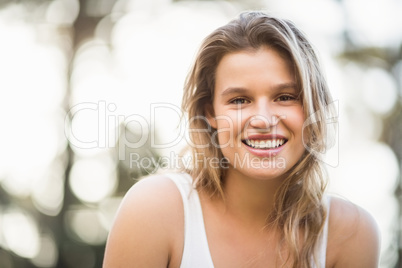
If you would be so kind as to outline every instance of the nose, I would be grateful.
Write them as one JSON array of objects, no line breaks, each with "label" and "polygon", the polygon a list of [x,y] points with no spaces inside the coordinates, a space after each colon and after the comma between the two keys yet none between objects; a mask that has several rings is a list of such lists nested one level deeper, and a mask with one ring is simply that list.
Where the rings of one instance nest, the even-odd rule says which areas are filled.
[{"label": "nose", "polygon": [[282,117],[277,111],[277,109],[275,109],[274,105],[270,105],[270,104],[265,102],[261,102],[257,104],[256,104],[255,108],[248,122],[250,127],[261,130],[261,131],[265,131],[269,132],[270,131],[272,127],[276,126],[282,118]]}]

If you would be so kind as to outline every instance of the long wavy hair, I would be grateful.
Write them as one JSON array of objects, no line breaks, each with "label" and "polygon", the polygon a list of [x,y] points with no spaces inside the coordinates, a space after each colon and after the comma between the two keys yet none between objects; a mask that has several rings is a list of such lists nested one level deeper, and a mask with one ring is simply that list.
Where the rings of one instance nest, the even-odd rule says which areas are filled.
[{"label": "long wavy hair", "polygon": [[196,158],[202,154],[203,159],[215,158],[224,159],[221,150],[213,145],[212,139],[216,136],[216,130],[209,125],[206,119],[206,108],[213,102],[216,68],[224,55],[234,52],[256,50],[263,46],[271,48],[281,54],[286,56],[293,67],[299,88],[304,114],[307,119],[303,132],[306,150],[300,160],[288,172],[287,177],[276,192],[273,212],[268,217],[268,222],[280,231],[283,239],[278,247],[278,252],[287,252],[286,256],[279,254],[285,266],[294,267],[311,267],[314,261],[318,266],[317,253],[318,241],[322,232],[326,216],[326,208],[322,198],[326,186],[325,171],[320,160],[321,152],[325,151],[327,144],[325,138],[329,129],[324,119],[334,117],[334,110],[328,108],[332,102],[329,90],[314,50],[310,43],[302,32],[291,22],[262,12],[250,11],[243,13],[237,18],[217,29],[205,38],[196,57],[195,62],[187,77],[185,85],[182,106],[189,119],[190,137],[193,144],[190,148],[192,153],[193,165],[189,172],[193,177],[196,188],[224,198],[222,179],[225,175],[225,168],[206,168],[207,165],[200,165],[200,159]]}]

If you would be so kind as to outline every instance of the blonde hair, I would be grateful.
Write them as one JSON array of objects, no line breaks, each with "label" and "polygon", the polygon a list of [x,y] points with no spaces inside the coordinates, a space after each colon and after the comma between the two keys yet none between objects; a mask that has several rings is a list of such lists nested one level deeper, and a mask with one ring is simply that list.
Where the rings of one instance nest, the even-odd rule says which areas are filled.
[{"label": "blonde hair", "polygon": [[224,55],[238,51],[255,50],[263,46],[269,47],[288,58],[294,68],[300,90],[302,103],[305,117],[310,119],[311,123],[304,126],[305,145],[307,149],[297,164],[288,171],[287,177],[277,191],[275,197],[274,209],[269,218],[269,222],[279,229],[284,238],[280,245],[288,252],[285,264],[289,264],[293,267],[311,267],[313,261],[317,263],[316,254],[319,238],[324,226],[326,211],[322,199],[325,188],[324,171],[318,152],[324,151],[326,147],[325,138],[328,129],[325,120],[328,112],[333,113],[328,108],[332,101],[327,84],[323,75],[316,55],[310,43],[305,36],[292,22],[261,12],[243,12],[238,18],[217,29],[205,38],[196,57],[195,63],[190,71],[185,84],[182,107],[189,117],[189,128],[203,131],[190,131],[190,138],[195,145],[209,145],[211,146],[191,146],[193,166],[189,172],[193,177],[196,188],[224,198],[222,180],[225,175],[225,168],[208,168],[204,165],[200,165],[196,155],[202,155],[204,159],[216,158],[223,159],[222,151],[216,146],[210,145],[214,135],[214,131],[205,119],[207,106],[213,103],[216,67]]}]

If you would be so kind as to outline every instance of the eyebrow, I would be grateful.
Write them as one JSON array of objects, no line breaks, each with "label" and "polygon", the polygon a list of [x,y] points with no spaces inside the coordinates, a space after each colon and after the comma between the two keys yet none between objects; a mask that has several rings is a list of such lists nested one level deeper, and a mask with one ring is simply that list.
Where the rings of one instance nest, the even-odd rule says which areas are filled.
[{"label": "eyebrow", "polygon": [[[221,96],[225,96],[235,94],[244,94],[248,92],[248,89],[241,87],[228,87],[228,88],[224,90],[221,94]],[[273,91],[280,91],[284,89],[292,88],[296,89],[297,88],[297,84],[294,82],[290,82],[286,83],[283,83],[276,85],[273,87]]]},{"label": "eyebrow", "polygon": [[235,94],[243,94],[247,92],[248,90],[246,88],[238,87],[230,87],[226,89],[221,93],[221,96],[225,96]]}]

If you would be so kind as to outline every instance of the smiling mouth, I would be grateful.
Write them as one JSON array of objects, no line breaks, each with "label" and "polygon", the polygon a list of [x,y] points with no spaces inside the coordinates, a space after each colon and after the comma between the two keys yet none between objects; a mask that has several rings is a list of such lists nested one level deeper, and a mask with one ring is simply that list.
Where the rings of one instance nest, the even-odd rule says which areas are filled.
[{"label": "smiling mouth", "polygon": [[274,139],[260,140],[246,139],[241,141],[247,146],[251,147],[251,148],[268,150],[271,149],[275,149],[284,145],[287,141],[287,139]]}]

